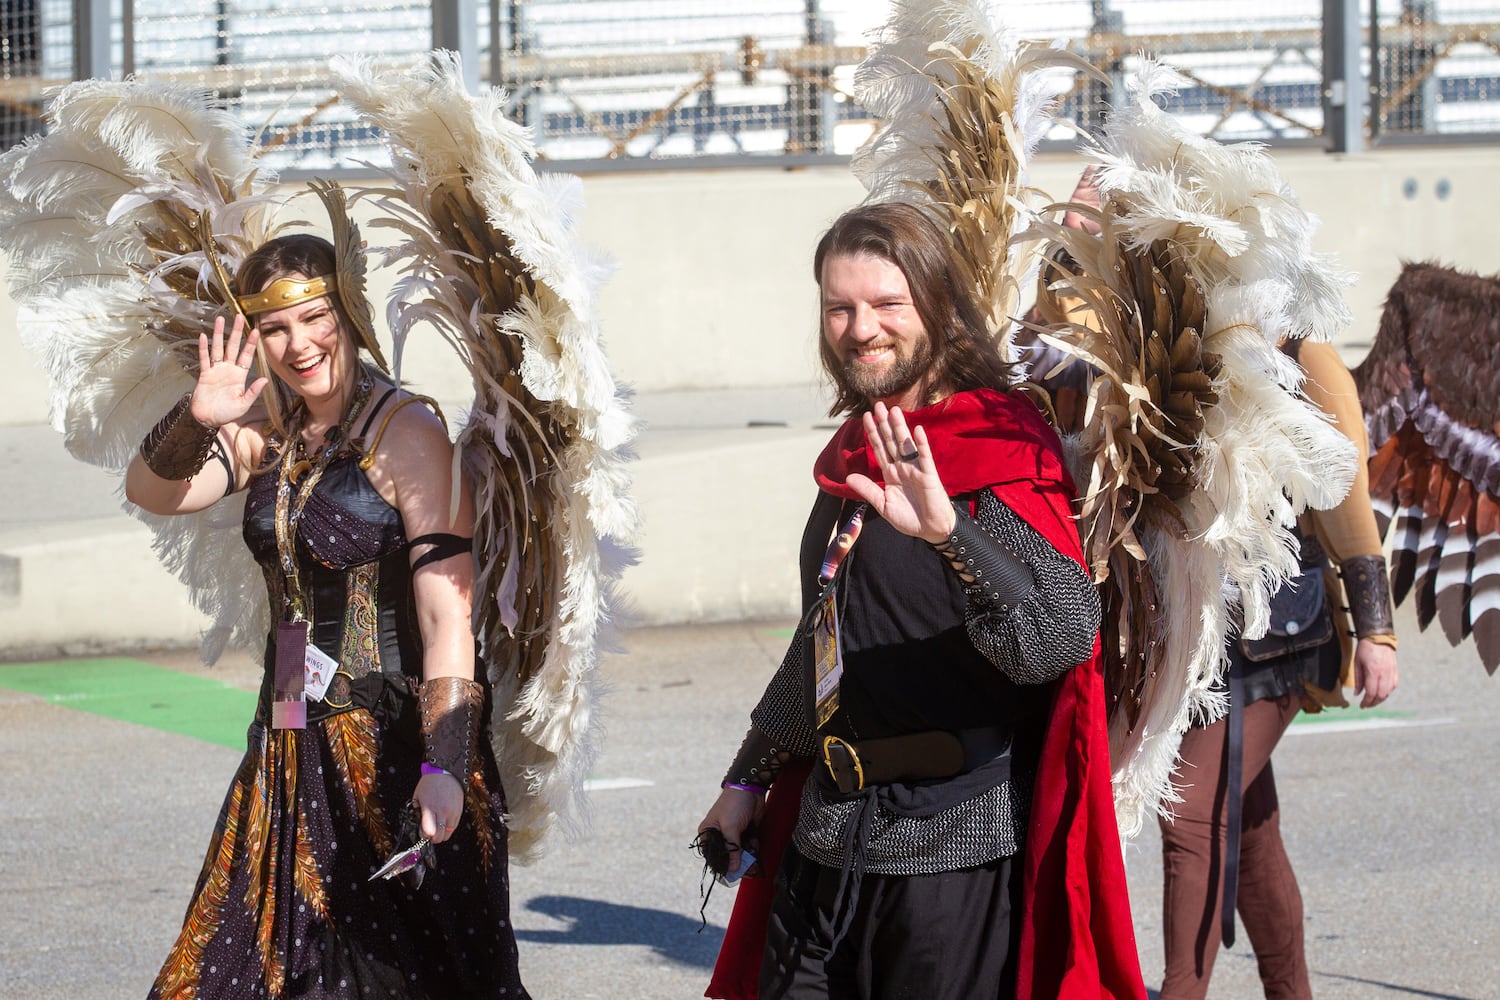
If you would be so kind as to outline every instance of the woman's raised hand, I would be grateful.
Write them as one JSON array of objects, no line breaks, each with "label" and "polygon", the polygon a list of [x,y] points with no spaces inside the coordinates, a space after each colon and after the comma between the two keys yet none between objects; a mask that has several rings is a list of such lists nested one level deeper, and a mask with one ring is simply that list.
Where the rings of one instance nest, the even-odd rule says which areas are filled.
[{"label": "woman's raised hand", "polygon": [[869,447],[876,458],[885,487],[881,487],[869,478],[859,474],[850,475],[846,483],[888,523],[902,533],[936,543],[946,540],[953,531],[956,516],[952,503],[940,478],[923,427],[910,432],[900,409],[878,402],[862,417]]},{"label": "woman's raised hand", "polygon": [[225,321],[223,316],[216,318],[212,336],[200,334],[198,347],[200,373],[192,395],[191,414],[198,422],[208,427],[217,427],[240,419],[251,409],[269,380],[263,376],[247,386],[246,381],[258,339],[258,331],[252,330],[244,337],[244,319],[236,314],[226,345],[224,333]]}]

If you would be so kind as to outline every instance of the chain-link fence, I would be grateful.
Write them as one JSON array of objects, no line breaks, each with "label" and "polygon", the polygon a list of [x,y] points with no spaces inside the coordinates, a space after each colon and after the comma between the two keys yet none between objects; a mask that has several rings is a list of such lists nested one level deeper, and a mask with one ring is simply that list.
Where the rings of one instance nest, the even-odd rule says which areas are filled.
[{"label": "chain-link fence", "polygon": [[867,133],[848,98],[853,68],[864,55],[863,36],[880,16],[882,4],[862,0],[760,0],[756,3],[714,3],[703,0],[592,3],[507,0],[497,38],[500,47],[490,66],[512,97],[514,115],[534,127],[548,156],[564,159],[809,154],[848,152]]},{"label": "chain-link fence", "polygon": [[[326,64],[333,53],[359,54],[390,65],[408,65],[429,50],[436,36],[467,51],[477,82],[497,82],[510,94],[509,113],[533,128],[542,156],[578,167],[615,162],[789,162],[852,152],[874,124],[850,97],[854,70],[887,5],[881,0],[349,0],[316,5],[268,0],[6,0],[0,14],[6,32],[0,54],[0,139],[7,147],[38,128],[47,89],[80,75],[124,75],[174,81],[214,92],[262,134],[272,166],[317,170],[346,167],[378,155],[371,135],[357,124],[329,85]],[[1121,85],[1144,51],[1175,68],[1186,81],[1168,107],[1202,132],[1224,139],[1333,142],[1325,132],[1326,55],[1330,30],[1352,31],[1368,88],[1365,132],[1375,140],[1500,133],[1500,0],[1363,0],[1346,28],[1324,22],[1341,0],[1036,0],[1004,4],[1005,15],[1020,32],[1077,50]],[[1109,90],[1095,81],[1067,79],[1060,141],[1099,122]],[[463,21],[446,35],[433,28],[440,15]],[[1350,83],[1352,109],[1367,88]],[[104,36],[89,26],[91,16],[106,24]]]},{"label": "chain-link fence", "polygon": [[1371,50],[1374,55],[1369,123],[1372,134],[1381,139],[1479,133],[1500,134],[1500,25],[1494,0],[1376,0],[1377,11],[1371,27]]},{"label": "chain-link fence", "polygon": [[0,7],[0,25],[5,30],[0,49],[0,146],[8,148],[40,129],[46,65],[69,65],[72,46],[70,0],[6,0]]}]

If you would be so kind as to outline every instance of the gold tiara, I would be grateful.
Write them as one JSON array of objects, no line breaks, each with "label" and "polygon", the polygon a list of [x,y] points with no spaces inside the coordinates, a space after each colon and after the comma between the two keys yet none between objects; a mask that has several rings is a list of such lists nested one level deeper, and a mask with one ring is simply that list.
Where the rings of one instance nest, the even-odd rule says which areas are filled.
[{"label": "gold tiara", "polygon": [[335,286],[329,275],[306,279],[286,277],[279,278],[258,294],[238,297],[239,306],[246,316],[253,316],[259,313],[291,307],[331,293]]}]

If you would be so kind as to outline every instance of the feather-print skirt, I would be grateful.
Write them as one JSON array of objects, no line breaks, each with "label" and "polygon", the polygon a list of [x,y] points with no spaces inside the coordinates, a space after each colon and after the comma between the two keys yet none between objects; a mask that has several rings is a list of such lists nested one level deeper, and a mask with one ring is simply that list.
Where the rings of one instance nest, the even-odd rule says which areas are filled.
[{"label": "feather-print skirt", "polygon": [[454,836],[435,848],[436,864],[413,890],[401,881],[369,878],[398,847],[399,818],[419,777],[420,746],[395,725],[383,740],[381,723],[367,710],[359,709],[310,723],[305,730],[270,730],[259,719],[249,728],[247,753],[228,792],[181,932],[149,995],[154,1000],[217,1000],[221,998],[314,998],[318,1000],[524,998],[510,916],[503,792],[490,748],[481,741],[479,760],[467,786],[464,815]]}]

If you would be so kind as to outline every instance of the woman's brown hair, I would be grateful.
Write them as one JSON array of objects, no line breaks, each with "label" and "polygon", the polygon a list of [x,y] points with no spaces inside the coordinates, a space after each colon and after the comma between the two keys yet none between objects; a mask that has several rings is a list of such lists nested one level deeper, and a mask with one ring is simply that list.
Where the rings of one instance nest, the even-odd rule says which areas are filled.
[{"label": "woman's brown hair", "polygon": [[[238,296],[246,296],[260,292],[272,281],[295,274],[308,278],[325,277],[333,278],[337,271],[335,249],[327,239],[311,234],[292,234],[267,241],[246,257],[238,269],[235,283]],[[339,294],[335,291],[327,297],[336,312],[344,331],[352,336],[354,330]]]}]

